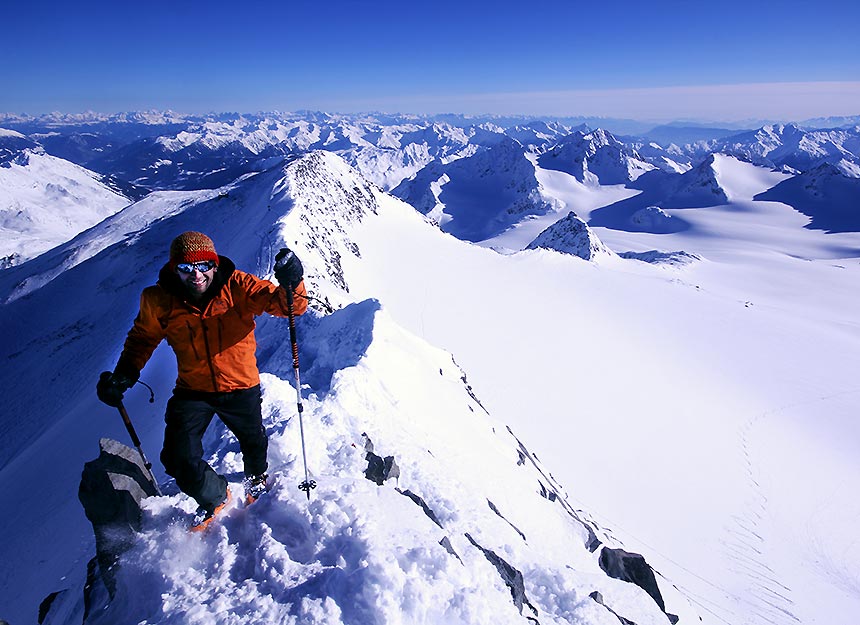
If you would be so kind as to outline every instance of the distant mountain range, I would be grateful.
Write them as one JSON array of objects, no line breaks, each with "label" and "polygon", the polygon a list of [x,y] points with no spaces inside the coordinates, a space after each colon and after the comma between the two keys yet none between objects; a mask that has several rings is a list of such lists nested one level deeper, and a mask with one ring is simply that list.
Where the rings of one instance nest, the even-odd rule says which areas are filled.
[{"label": "distant mountain range", "polygon": [[[543,187],[538,171],[562,171],[590,189],[618,185],[642,191],[638,198],[595,214],[588,225],[604,225],[607,218],[623,208],[625,228],[666,233],[683,227],[677,218],[663,218],[659,209],[723,204],[728,197],[713,175],[713,158],[723,155],[819,183],[824,178],[839,189],[840,205],[851,206],[854,180],[860,179],[860,125],[849,125],[858,118],[822,119],[842,126],[814,129],[801,124],[773,124],[743,131],[678,123],[640,130],[637,134],[617,134],[589,123],[609,120],[571,118],[556,120],[457,116],[359,115],[351,116],[309,112],[278,114],[186,116],[168,112],[30,116],[0,115],[0,169],[7,189],[27,184],[49,203],[56,197],[79,207],[67,233],[39,237],[57,244],[121,207],[154,191],[187,191],[216,189],[310,151],[319,150],[339,155],[368,181],[406,201],[452,235],[475,242],[492,238],[524,220],[560,211],[563,204]],[[30,232],[37,214],[9,197],[0,206],[3,227],[13,234]],[[89,197],[121,198],[101,201],[93,219],[85,218],[92,200],[81,200],[79,190],[56,187],[70,169],[84,171]],[[0,250],[4,265],[15,264],[44,249]],[[793,192],[789,203],[802,213],[821,212],[819,195],[811,195],[807,206]],[[811,227],[853,227],[853,217],[814,218]],[[28,161],[42,163],[38,181],[22,182],[35,171],[23,167]]]},{"label": "distant mountain range", "polygon": [[[858,457],[850,443],[859,338],[855,323],[860,191],[860,127],[770,124],[734,130],[683,125],[631,132],[579,120],[295,114],[187,116],[153,113],[0,118],[0,222],[5,250],[0,276],[0,380],[6,410],[0,421],[0,484],[16,512],[4,517],[0,578],[1,621],[31,622],[41,601],[44,624],[76,622],[188,622],[189,606],[215,607],[239,623],[475,622],[736,624],[753,612],[771,623],[832,622],[857,611],[858,599],[843,593],[852,570],[854,466],[830,461]],[[302,260],[313,309],[298,320],[311,462],[320,486],[308,503],[298,490],[298,442],[288,325],[264,317],[257,327],[276,488],[256,509],[241,510],[201,543],[179,526],[194,510],[166,479],[166,497],[150,501],[114,603],[92,602],[85,555],[93,545],[77,496],[80,470],[100,437],[126,435],[92,391],[100,370],[113,366],[144,289],[156,278],[176,233],[205,228],[224,255],[256,275],[270,277],[277,250],[288,245]],[[157,454],[166,391],[176,376],[170,352],[157,349],[144,378],[160,391],[152,407],[141,389],[127,397],[146,448]],[[368,434],[403,468],[401,484],[368,483]],[[221,470],[240,480],[237,447],[226,432],[206,445]],[[570,498],[543,463],[513,434],[520,426],[575,489]],[[654,531],[645,551],[661,575],[613,536],[615,530],[633,545]],[[608,559],[615,555],[650,577],[643,586]],[[806,566],[809,543],[832,560],[822,570]]]},{"label": "distant mountain range", "polygon": [[[243,172],[259,170],[268,159],[319,148],[338,153],[373,181],[389,190],[434,160],[451,161],[465,152],[495,146],[503,135],[517,142],[526,151],[542,155],[543,165],[555,158],[567,161],[557,167],[564,171],[582,167],[576,160],[586,154],[593,166],[600,160],[604,169],[622,161],[622,168],[630,167],[630,173],[619,172],[623,179],[633,179],[650,164],[661,169],[687,169],[713,152],[722,152],[766,166],[804,171],[825,162],[840,163],[848,176],[860,176],[860,117],[831,119],[834,126],[813,128],[803,123],[765,125],[747,130],[672,124],[650,128],[642,125],[634,132],[612,130],[613,120],[576,118],[555,120],[442,116],[436,118],[399,115],[344,116],[310,112],[285,114],[182,116],[168,111],[111,115],[52,115],[33,117],[0,114],[0,127],[15,131],[52,155],[149,190],[213,188],[232,180]],[[608,177],[617,181],[618,171]]]}]

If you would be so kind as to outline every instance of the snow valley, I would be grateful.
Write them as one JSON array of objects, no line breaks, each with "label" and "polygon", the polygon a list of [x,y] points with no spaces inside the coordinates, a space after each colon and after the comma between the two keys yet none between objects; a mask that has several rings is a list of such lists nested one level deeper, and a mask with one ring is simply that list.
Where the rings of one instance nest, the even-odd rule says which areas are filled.
[{"label": "snow valley", "polygon": [[[97,455],[99,437],[126,440],[121,424],[91,391],[100,370],[112,367],[143,287],[153,282],[172,236],[187,229],[205,230],[239,267],[270,277],[274,252],[287,243],[304,260],[311,293],[324,303],[299,323],[310,465],[319,484],[310,504],[297,489],[300,467],[284,326],[274,319],[260,323],[260,355],[277,485],[270,496],[202,541],[181,531],[189,503],[165,482],[167,497],[146,499],[143,530],[118,575],[120,601],[100,606],[87,622],[539,623],[839,623],[860,610],[858,410],[860,233],[860,131],[856,120],[749,128],[600,128],[591,120],[348,118],[317,114],[191,118],[162,113],[103,117],[0,118],[0,173],[4,181],[4,265],[0,278],[4,404],[0,424],[0,484],[15,507],[3,518],[4,542],[0,616],[14,625],[36,621],[40,601],[52,594],[46,623],[81,622],[86,563],[93,554],[92,532],[76,498],[81,466]],[[128,402],[147,449],[157,455],[164,403],[176,372],[169,351],[160,349],[143,376],[158,392],[154,406],[134,390]],[[642,554],[655,571],[659,594],[610,575],[604,559],[621,549]],[[368,440],[377,455],[395,457],[401,476],[379,485],[365,478]],[[228,476],[238,471],[235,444],[220,431],[208,441],[212,459]],[[82,207],[66,230],[37,228],[59,199]]]}]

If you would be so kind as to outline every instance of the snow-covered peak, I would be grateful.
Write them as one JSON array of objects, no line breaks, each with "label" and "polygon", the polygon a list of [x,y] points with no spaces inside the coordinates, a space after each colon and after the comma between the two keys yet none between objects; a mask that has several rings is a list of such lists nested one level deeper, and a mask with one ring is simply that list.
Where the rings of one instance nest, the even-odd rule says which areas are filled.
[{"label": "snow-covered peak", "polygon": [[129,203],[128,199],[106,186],[95,173],[67,161],[44,153],[40,146],[16,132],[0,136],[0,236],[0,266],[7,267],[24,262],[70,239],[82,231],[100,222]]},{"label": "snow-covered peak", "polygon": [[563,171],[572,175],[580,181],[593,185],[625,184],[636,179],[645,172],[655,169],[655,165],[645,162],[633,148],[624,145],[610,133],[602,129],[591,131],[577,131],[565,137],[555,146],[542,155],[538,162],[543,168]]},{"label": "snow-covered peak", "polygon": [[755,131],[734,136],[715,143],[710,149],[719,152],[735,155],[745,160],[768,166],[788,167],[800,171],[809,169],[824,161],[837,162],[842,159],[856,164],[860,163],[860,132],[854,129],[805,130],[794,124],[769,125]]},{"label": "snow-covered peak", "polygon": [[562,137],[569,134],[570,130],[561,123],[555,122],[536,121],[525,125],[508,128],[505,133],[530,149],[537,150],[550,144],[556,142]]},{"label": "snow-covered peak", "polygon": [[860,177],[855,176],[856,172],[850,165],[825,162],[810,170],[786,179],[768,190],[761,192],[755,199],[784,202],[812,219],[807,227],[826,230],[830,232],[849,232],[860,231],[860,210],[858,210],[858,198],[860,198]]},{"label": "snow-covered peak", "polygon": [[616,255],[606,247],[584,221],[571,212],[541,233],[533,242],[528,245],[527,249],[536,249],[540,248],[554,250],[559,252],[576,256],[585,260],[592,261],[604,256],[612,256]]},{"label": "snow-covered peak", "polygon": [[393,194],[407,202],[440,225],[443,230],[467,241],[480,241],[496,235],[529,216],[545,214],[557,209],[557,202],[545,195],[537,179],[535,166],[525,147],[514,139],[503,134],[493,134],[494,141],[447,163],[433,162],[393,190]]},{"label": "snow-covered peak", "polygon": [[26,139],[26,137],[22,134],[13,130],[6,129],[4,128],[0,128],[0,139],[7,138]]},{"label": "snow-covered peak", "polygon": [[700,164],[682,175],[678,180],[670,201],[667,205],[675,207],[703,207],[719,205],[727,203],[729,199],[728,192],[721,186],[718,174],[718,169],[724,158],[729,157],[710,155]]}]

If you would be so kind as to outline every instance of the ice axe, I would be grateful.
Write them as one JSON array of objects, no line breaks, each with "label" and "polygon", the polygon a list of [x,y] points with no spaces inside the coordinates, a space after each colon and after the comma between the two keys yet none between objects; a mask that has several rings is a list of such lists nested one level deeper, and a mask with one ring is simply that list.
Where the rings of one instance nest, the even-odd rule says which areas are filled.
[{"label": "ice axe", "polygon": [[122,401],[119,401],[117,408],[121,416],[134,445],[138,452],[143,462],[149,478],[155,489],[157,494],[161,497],[162,493],[152,472],[152,465],[146,457],[142,449],[140,440],[134,428],[127,411]]}]

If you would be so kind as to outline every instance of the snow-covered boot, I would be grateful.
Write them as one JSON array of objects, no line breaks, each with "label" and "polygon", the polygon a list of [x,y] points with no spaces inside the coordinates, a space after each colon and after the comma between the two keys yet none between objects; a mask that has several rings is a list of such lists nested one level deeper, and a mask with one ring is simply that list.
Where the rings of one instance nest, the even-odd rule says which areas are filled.
[{"label": "snow-covered boot", "polygon": [[208,510],[200,506],[196,512],[190,528],[191,532],[201,532],[206,530],[213,522],[216,518],[228,505],[232,499],[232,495],[229,487],[227,487],[226,494],[224,501],[213,510]]},{"label": "snow-covered boot", "polygon": [[267,482],[268,476],[265,472],[263,474],[248,476],[244,479],[244,487],[245,491],[246,505],[249,505],[255,501],[268,490],[268,486]]}]

